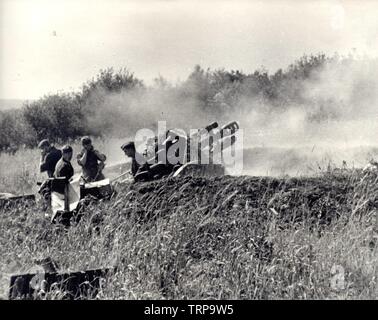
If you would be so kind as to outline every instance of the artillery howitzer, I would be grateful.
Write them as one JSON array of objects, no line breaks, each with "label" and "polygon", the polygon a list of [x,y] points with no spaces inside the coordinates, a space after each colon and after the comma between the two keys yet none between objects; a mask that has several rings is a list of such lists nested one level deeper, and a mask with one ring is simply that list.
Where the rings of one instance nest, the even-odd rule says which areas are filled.
[{"label": "artillery howitzer", "polygon": [[[184,134],[183,132],[173,129],[168,130],[164,135],[151,138],[147,141],[146,148],[143,155],[148,165],[145,170],[138,172],[135,176],[135,181],[144,181],[158,179],[164,176],[171,176],[176,177],[185,175],[204,176],[219,176],[225,174],[225,168],[223,164],[223,151],[234,144],[236,140],[236,133],[239,128],[239,124],[235,121],[225,125],[220,128],[217,121],[191,135]],[[203,153],[209,156],[205,159],[202,157]],[[172,148],[177,150],[173,153],[169,151],[173,149]],[[215,156],[221,161],[214,161]],[[182,152],[183,148],[186,151]]]}]

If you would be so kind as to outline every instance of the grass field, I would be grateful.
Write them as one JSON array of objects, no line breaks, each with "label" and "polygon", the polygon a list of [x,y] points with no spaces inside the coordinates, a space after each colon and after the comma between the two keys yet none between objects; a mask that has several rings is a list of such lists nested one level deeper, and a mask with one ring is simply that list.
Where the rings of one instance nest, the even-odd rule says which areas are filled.
[{"label": "grass field", "polygon": [[[89,204],[81,222],[67,230],[60,226],[49,224],[40,205],[25,202],[0,208],[0,252],[1,296],[6,299],[10,274],[33,270],[33,260],[49,256],[59,264],[60,269],[71,271],[109,266],[118,266],[117,272],[110,276],[106,285],[97,296],[101,299],[378,299],[377,201],[378,189],[378,174],[355,169],[335,170],[309,178],[240,177],[167,179],[146,183],[117,185],[117,193],[112,200]],[[11,156],[2,155],[0,159],[2,191],[26,192],[31,190],[37,176],[38,151],[30,150]],[[55,291],[46,297],[50,299],[62,299],[62,292]],[[107,147],[98,143],[100,149]]]}]

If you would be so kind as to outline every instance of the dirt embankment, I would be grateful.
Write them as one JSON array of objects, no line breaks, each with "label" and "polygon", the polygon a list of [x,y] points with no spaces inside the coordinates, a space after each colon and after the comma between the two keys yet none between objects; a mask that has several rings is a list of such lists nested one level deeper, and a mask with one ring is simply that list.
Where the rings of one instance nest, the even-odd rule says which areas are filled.
[{"label": "dirt embankment", "polygon": [[364,175],[356,172],[354,174],[338,172],[319,177],[299,178],[248,177],[250,176],[234,177],[230,176],[213,178],[187,177],[180,179],[170,178],[152,182],[134,184],[121,187],[114,206],[121,210],[137,212],[139,216],[144,218],[155,217],[172,213],[178,210],[190,213],[196,211],[200,211],[205,215],[226,215],[230,216],[244,214],[251,215],[255,213],[267,217],[274,216],[285,222],[301,221],[309,218],[314,222],[322,224],[331,222],[333,218],[363,209],[375,207],[375,188],[376,174],[368,173]]},{"label": "dirt embankment", "polygon": [[[33,260],[50,256],[65,270],[75,271],[117,265],[119,270],[101,296],[113,299],[164,298],[256,299],[279,298],[333,298],[335,294],[329,284],[332,267],[339,264],[349,276],[346,297],[375,297],[373,284],[376,273],[376,233],[374,229],[378,188],[376,172],[338,171],[311,178],[234,177],[228,176],[208,179],[197,177],[171,178],[150,182],[119,185],[115,196],[109,201],[90,202],[80,223],[66,230],[61,226],[52,224],[43,216],[44,212],[36,205],[20,204],[2,210],[0,224],[0,274],[23,273],[34,266]],[[7,289],[8,282],[4,282],[3,288]]]}]

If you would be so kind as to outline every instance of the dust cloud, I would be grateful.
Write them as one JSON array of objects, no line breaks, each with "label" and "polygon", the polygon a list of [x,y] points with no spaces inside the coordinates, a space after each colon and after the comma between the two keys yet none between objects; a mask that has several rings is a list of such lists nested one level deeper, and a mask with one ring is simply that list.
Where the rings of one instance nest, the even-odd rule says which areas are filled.
[{"label": "dust cloud", "polygon": [[326,65],[301,83],[300,96],[304,103],[300,104],[290,105],[282,111],[272,112],[273,108],[262,104],[250,112],[246,111],[239,115],[241,126],[244,130],[244,174],[261,175],[305,175],[312,174],[325,169],[330,165],[338,167],[365,167],[370,160],[378,157],[378,60],[365,57]]},{"label": "dust cloud", "polygon": [[[239,121],[244,136],[243,143],[244,153],[243,160],[244,173],[254,175],[311,174],[318,170],[323,169],[332,162],[335,166],[364,167],[369,160],[378,157],[377,141],[378,133],[378,60],[372,58],[360,57],[355,58],[335,60],[312,72],[308,78],[299,80],[295,85],[297,98],[295,103],[285,102],[282,106],[272,105],[256,98],[241,97],[235,106],[212,108],[202,105],[200,97],[203,89],[188,82],[173,85],[158,78],[155,85],[146,89],[130,90],[104,96],[97,113],[92,118],[93,125],[99,128],[110,125],[112,129],[111,135],[118,139],[116,144],[109,148],[119,155],[119,141],[133,139],[137,130],[147,128],[156,132],[158,121],[166,121],[168,128],[181,128],[185,130],[203,127],[215,120],[221,125],[231,121]],[[111,156],[116,161],[122,161],[122,156]]]}]

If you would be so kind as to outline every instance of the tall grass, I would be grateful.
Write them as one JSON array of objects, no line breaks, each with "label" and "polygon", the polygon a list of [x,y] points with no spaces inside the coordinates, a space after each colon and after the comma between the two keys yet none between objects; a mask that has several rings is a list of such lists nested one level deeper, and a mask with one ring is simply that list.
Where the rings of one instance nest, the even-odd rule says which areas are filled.
[{"label": "tall grass", "polygon": [[[81,222],[67,230],[46,220],[40,206],[23,203],[1,209],[0,226],[0,269],[3,296],[7,293],[9,274],[29,271],[33,266],[33,260],[50,256],[59,263],[60,269],[70,271],[109,266],[118,266],[116,272],[110,275],[97,297],[101,299],[378,299],[377,270],[378,263],[376,205],[377,173],[365,173],[355,170],[329,172],[315,178],[282,179],[242,177],[166,179],[149,183],[119,185],[117,194],[111,201],[93,203],[88,206]],[[335,276],[339,274],[344,273],[343,283],[335,285]],[[312,203],[309,199],[316,193],[320,197]],[[49,298],[62,297],[58,295]]]}]

